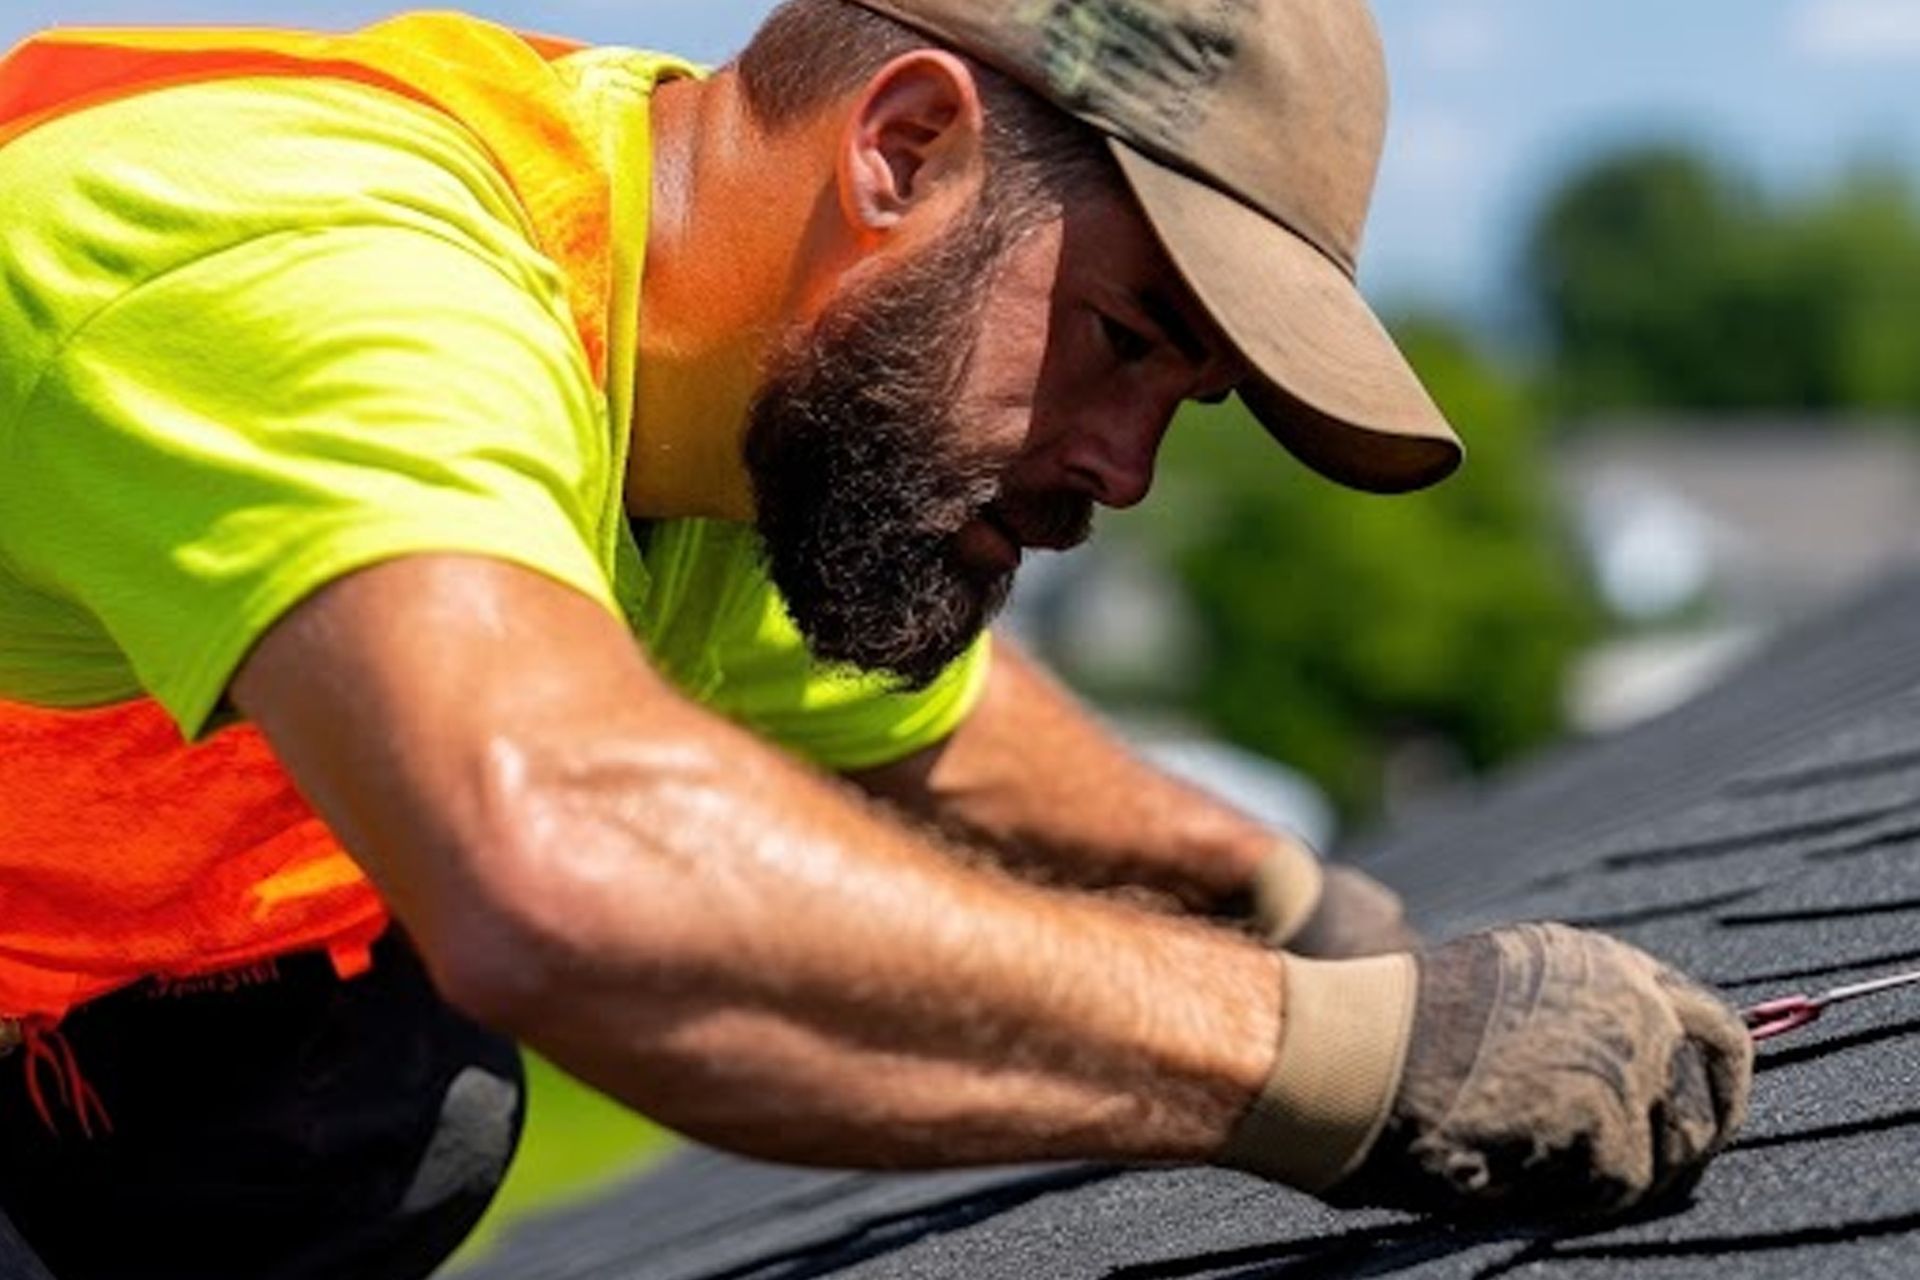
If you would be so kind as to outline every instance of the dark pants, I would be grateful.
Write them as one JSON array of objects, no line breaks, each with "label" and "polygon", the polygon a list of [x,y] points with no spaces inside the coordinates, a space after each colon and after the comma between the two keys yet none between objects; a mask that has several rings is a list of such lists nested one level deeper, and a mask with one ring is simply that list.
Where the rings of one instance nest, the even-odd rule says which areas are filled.
[{"label": "dark pants", "polygon": [[[86,1138],[42,1059],[38,1080],[59,1132],[51,1134],[30,1099],[25,1050],[0,1060],[0,1211],[55,1280],[241,1280],[350,1277],[354,1280],[410,1280],[428,1275],[472,1229],[503,1178],[524,1118],[524,1087],[517,1054],[511,1043],[476,1026],[438,999],[413,952],[396,936],[379,945],[372,975],[341,983],[322,956],[303,956],[193,984],[155,984],[111,996],[73,1013],[61,1028],[74,1061],[103,1104],[113,1131]],[[25,1262],[9,1264],[9,1233],[0,1221],[0,1277],[37,1276]]]}]

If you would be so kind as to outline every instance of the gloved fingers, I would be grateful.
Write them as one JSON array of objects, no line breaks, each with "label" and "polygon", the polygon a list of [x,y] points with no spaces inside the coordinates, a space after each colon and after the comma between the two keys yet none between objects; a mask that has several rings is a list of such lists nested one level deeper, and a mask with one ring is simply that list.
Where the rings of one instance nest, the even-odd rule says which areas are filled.
[{"label": "gloved fingers", "polygon": [[1450,1212],[1475,1216],[1496,1213],[1509,1218],[1603,1218],[1631,1204],[1648,1186],[1654,1161],[1648,1127],[1621,1126],[1612,1088],[1595,1077],[1569,1085],[1563,1077],[1550,1109],[1532,1136],[1509,1127],[1479,1127],[1458,1132],[1428,1167],[1446,1179]]},{"label": "gloved fingers", "polygon": [[1515,1180],[1525,1189],[1529,1211],[1572,1217],[1601,1217],[1614,1214],[1636,1202],[1651,1185],[1657,1160],[1651,1126],[1622,1122],[1617,1084],[1603,1075],[1593,1077],[1588,1088],[1568,1089],[1558,1125],[1559,1140],[1553,1148],[1552,1173],[1540,1178],[1528,1169]]},{"label": "gloved fingers", "polygon": [[1689,1191],[1704,1169],[1704,1161],[1720,1144],[1722,1130],[1710,1080],[1705,1051],[1694,1041],[1684,1039],[1670,1056],[1668,1090],[1651,1108],[1649,1123],[1653,1170],[1648,1199],[1656,1199]]},{"label": "gloved fingers", "polygon": [[1400,897],[1377,880],[1350,867],[1335,864],[1324,866],[1318,901],[1289,937],[1273,940],[1296,954],[1328,959],[1343,959],[1415,950],[1422,944],[1419,935],[1408,925]]},{"label": "gloved fingers", "polygon": [[1746,1119],[1751,1091],[1754,1056],[1753,1038],[1739,1015],[1720,998],[1687,977],[1663,965],[1658,978],[1679,1019],[1686,1037],[1700,1052],[1717,1130],[1711,1149],[1716,1151],[1727,1144]]},{"label": "gloved fingers", "polygon": [[1406,919],[1404,904],[1398,894],[1374,878],[1350,867],[1336,865],[1328,869],[1327,897],[1341,904],[1353,922],[1348,932],[1358,946],[1364,946],[1371,952],[1412,951],[1422,946],[1422,938]]}]

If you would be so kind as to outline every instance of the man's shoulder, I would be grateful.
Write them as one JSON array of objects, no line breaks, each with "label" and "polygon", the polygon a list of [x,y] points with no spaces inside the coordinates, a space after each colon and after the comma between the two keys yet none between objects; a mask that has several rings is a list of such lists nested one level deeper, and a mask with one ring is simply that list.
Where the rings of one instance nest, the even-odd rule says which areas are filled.
[{"label": "man's shoulder", "polygon": [[0,187],[10,194],[0,221],[0,268],[16,295],[39,298],[30,333],[15,334],[0,314],[0,341],[14,358],[37,343],[55,342],[134,286],[268,235],[387,224],[468,237],[493,252],[513,253],[524,236],[512,193],[477,142],[451,119],[378,88],[325,78],[258,77],[171,86],[73,112],[41,125],[0,147]]}]

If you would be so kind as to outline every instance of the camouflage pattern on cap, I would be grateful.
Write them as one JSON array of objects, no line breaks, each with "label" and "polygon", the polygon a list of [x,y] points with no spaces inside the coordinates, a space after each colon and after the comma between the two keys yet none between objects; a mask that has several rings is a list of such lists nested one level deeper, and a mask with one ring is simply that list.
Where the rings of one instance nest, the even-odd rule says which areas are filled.
[{"label": "camouflage pattern on cap", "polygon": [[1353,0],[1160,0],[857,0],[1000,69],[1089,124],[1158,160],[1268,213],[1353,275],[1385,132],[1385,68],[1376,31],[1366,8]]}]

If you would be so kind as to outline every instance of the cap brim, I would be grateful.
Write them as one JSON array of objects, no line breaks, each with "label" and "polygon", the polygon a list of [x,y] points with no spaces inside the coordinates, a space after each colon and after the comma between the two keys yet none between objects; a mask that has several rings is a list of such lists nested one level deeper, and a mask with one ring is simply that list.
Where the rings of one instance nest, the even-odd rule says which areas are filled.
[{"label": "cap brim", "polygon": [[1341,484],[1377,493],[1407,492],[1434,484],[1456,470],[1464,456],[1461,442],[1344,270],[1306,240],[1244,203],[1151,159],[1111,137],[1108,143],[1166,251],[1202,305],[1258,373],[1239,393],[1274,438],[1308,466]]}]

